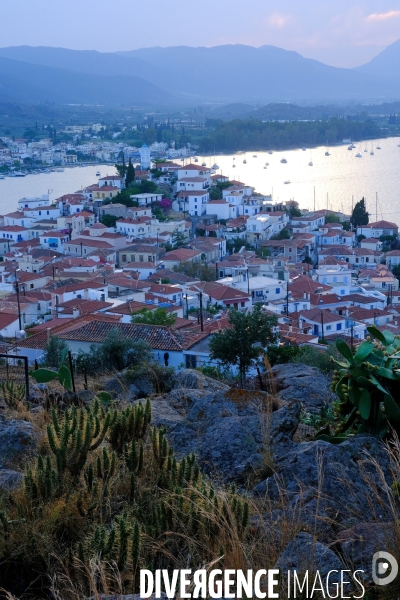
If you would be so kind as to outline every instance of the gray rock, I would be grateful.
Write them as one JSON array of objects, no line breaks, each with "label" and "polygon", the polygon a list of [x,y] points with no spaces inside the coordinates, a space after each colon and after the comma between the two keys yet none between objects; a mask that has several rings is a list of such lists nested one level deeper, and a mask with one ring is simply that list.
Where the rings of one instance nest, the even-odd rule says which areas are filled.
[{"label": "gray rock", "polygon": [[[270,415],[270,422],[268,426],[268,416],[263,407],[269,400],[269,396],[264,392],[249,392],[241,390],[231,390],[226,393],[211,393],[195,398],[185,418],[170,431],[169,438],[179,457],[194,451],[199,458],[203,468],[210,473],[217,473],[226,481],[242,480],[249,473],[262,470],[267,466],[263,458],[266,444],[277,445],[290,444],[290,436],[298,424],[299,408],[292,405],[284,407]],[[270,427],[271,435],[266,434]]]},{"label": "gray rock", "polygon": [[272,498],[278,499],[282,489],[294,503],[303,497],[303,503],[314,497],[319,497],[319,509],[337,522],[349,528],[363,519],[365,514],[371,515],[371,520],[391,520],[390,511],[385,503],[377,504],[376,514],[372,514],[369,501],[373,485],[384,497],[385,492],[379,473],[368,458],[367,453],[372,455],[377,460],[390,486],[392,479],[389,456],[381,441],[368,435],[358,435],[338,446],[321,440],[289,445],[287,453],[283,452],[283,444],[277,446],[278,451],[274,456],[275,475],[256,487],[255,493],[267,493]]},{"label": "gray rock", "polygon": [[35,430],[32,424],[26,421],[10,420],[8,421],[0,421],[0,467],[8,468],[12,469],[16,467],[21,466],[31,457],[36,455],[38,444],[40,437],[39,433]]},{"label": "gray rock", "polygon": [[[322,578],[325,578],[330,571],[335,570],[340,571],[345,569],[345,567],[337,555],[327,546],[319,542],[315,542],[310,534],[305,532],[301,532],[288,544],[283,552],[279,557],[274,568],[278,569],[285,573],[296,570],[299,573],[305,573],[307,570],[312,573],[319,571]],[[332,583],[340,581],[340,574],[336,574],[339,576],[331,578]]]},{"label": "gray rock", "polygon": [[333,395],[329,387],[329,381],[317,368],[299,364],[291,364],[280,364],[273,367],[272,372],[275,377],[275,381],[279,397],[283,400],[288,401],[297,400],[306,410],[316,411],[320,409],[326,404],[332,401]]},{"label": "gray rock", "polygon": [[0,469],[0,491],[4,491],[9,492],[19,488],[22,484],[24,477],[23,473],[16,471],[8,469]]},{"label": "gray rock", "polygon": [[135,379],[134,383],[129,386],[129,392],[132,397],[139,399],[146,398],[154,394],[156,391],[154,384],[149,378],[141,376]]},{"label": "gray rock", "polygon": [[207,390],[209,392],[216,392],[218,391],[223,392],[229,390],[229,386],[219,381],[206,376],[199,371],[191,369],[184,369],[173,375],[173,385],[174,389],[178,389],[182,388],[187,389]]},{"label": "gray rock", "polygon": [[94,398],[96,394],[93,391],[89,390],[80,390],[77,395],[79,402],[86,404],[90,404]]},{"label": "gray rock", "polygon": [[341,532],[339,536],[339,541],[340,549],[347,567],[352,570],[364,570],[364,580],[369,583],[372,583],[372,574],[371,563],[373,555],[379,551],[387,551],[395,555],[398,553],[395,526],[391,523],[359,523],[352,528]]},{"label": "gray rock", "polygon": [[179,422],[183,420],[183,418],[163,397],[157,397],[152,399],[151,403],[152,409],[152,419],[151,424],[154,426],[163,426],[169,428],[175,426]]},{"label": "gray rock", "polygon": [[111,377],[105,384],[104,383],[103,390],[108,392],[115,398],[120,395],[122,395],[126,393],[126,386],[125,388],[119,378],[115,377]]}]

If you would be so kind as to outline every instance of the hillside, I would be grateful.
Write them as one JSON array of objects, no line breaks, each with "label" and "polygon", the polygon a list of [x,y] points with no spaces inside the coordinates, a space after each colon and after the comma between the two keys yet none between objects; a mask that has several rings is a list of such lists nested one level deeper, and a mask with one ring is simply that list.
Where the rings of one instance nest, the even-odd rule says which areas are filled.
[{"label": "hillside", "polygon": [[398,40],[386,48],[369,62],[353,70],[362,74],[374,76],[382,76],[383,73],[386,78],[399,78],[400,48],[400,40]]},{"label": "hillside", "polygon": [[178,103],[173,96],[151,83],[139,77],[131,75],[112,75],[107,70],[103,76],[77,72],[19,61],[6,58],[0,58],[0,101],[36,102],[79,103],[119,105],[169,105]]}]

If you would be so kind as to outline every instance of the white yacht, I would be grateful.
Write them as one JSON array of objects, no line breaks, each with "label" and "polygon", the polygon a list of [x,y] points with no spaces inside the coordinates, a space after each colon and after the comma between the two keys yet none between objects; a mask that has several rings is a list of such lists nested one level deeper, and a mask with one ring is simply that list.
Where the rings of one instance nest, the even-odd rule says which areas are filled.
[{"label": "white yacht", "polygon": [[198,158],[196,157],[194,157],[194,162],[197,163],[198,162]]},{"label": "white yacht", "polygon": [[280,161],[281,163],[286,164],[287,162],[288,161],[284,158],[283,157]]},{"label": "white yacht", "polygon": [[247,164],[247,160],[245,158],[243,161],[243,164]]},{"label": "white yacht", "polygon": [[306,148],[304,147],[303,146],[302,151],[306,151]]},{"label": "white yacht", "polygon": [[283,183],[286,184],[290,184],[291,183],[290,180],[287,180]]},{"label": "white yacht", "polygon": [[329,151],[326,151],[325,154],[325,156],[330,156],[330,155]]},{"label": "white yacht", "polygon": [[353,145],[352,144],[348,146],[348,150],[352,151],[353,149]]},{"label": "white yacht", "polygon": [[26,176],[25,173],[23,173],[19,171],[15,171],[14,174],[15,177],[24,177]]},{"label": "white yacht", "polygon": [[97,177],[100,177],[101,175],[100,171],[97,171],[96,174]]},{"label": "white yacht", "polygon": [[354,156],[357,158],[362,158],[362,154],[359,152]]},{"label": "white yacht", "polygon": [[0,174],[0,179],[5,179],[5,176],[2,174]]},{"label": "white yacht", "polygon": [[217,170],[219,169],[219,165],[215,163],[214,164],[212,167],[213,170]]},{"label": "white yacht", "polygon": [[204,167],[208,166],[207,165],[204,161],[201,166]]},{"label": "white yacht", "polygon": [[308,164],[308,166],[313,166],[313,162],[311,160]]}]

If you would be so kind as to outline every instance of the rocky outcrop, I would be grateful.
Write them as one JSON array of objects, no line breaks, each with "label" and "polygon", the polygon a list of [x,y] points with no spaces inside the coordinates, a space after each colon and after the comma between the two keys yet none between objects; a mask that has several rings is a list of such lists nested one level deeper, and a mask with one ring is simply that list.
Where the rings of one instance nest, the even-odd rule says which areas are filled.
[{"label": "rocky outcrop", "polygon": [[9,492],[19,488],[22,484],[24,477],[23,473],[19,471],[16,471],[8,469],[0,469],[0,491]]},{"label": "rocky outcrop", "polygon": [[[327,546],[319,542],[315,542],[312,536],[305,532],[300,532],[287,546],[278,559],[274,568],[278,569],[283,573],[290,571],[296,571],[300,574],[308,571],[312,573],[319,571],[321,577],[325,579],[330,571],[335,570],[339,572],[346,568],[337,555]],[[334,583],[340,581],[340,576],[338,572],[336,578],[332,577],[331,582]]]},{"label": "rocky outcrop", "polygon": [[0,468],[22,468],[29,459],[37,454],[38,443],[40,438],[39,434],[34,428],[32,424],[26,421],[14,420],[0,420]]},{"label": "rocky outcrop", "polygon": [[285,364],[275,365],[272,369],[277,392],[281,400],[288,401],[298,401],[304,409],[311,411],[318,411],[326,404],[332,401],[333,395],[329,387],[329,381],[317,368],[299,364],[291,364]]}]

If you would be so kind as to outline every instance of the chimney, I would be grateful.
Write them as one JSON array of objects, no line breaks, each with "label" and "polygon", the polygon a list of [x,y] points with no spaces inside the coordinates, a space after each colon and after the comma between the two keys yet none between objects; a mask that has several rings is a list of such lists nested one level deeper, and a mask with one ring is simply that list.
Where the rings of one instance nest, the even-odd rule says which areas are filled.
[{"label": "chimney", "polygon": [[73,310],[73,318],[75,319],[80,316],[80,312],[79,307],[74,307]]},{"label": "chimney", "polygon": [[290,325],[289,328],[289,332],[292,333],[293,329],[292,325]]},{"label": "chimney", "polygon": [[157,305],[158,305],[158,298],[154,298],[154,304]]},{"label": "chimney", "polygon": [[310,300],[310,293],[308,293],[307,296],[307,300]]},{"label": "chimney", "polygon": [[51,332],[50,328],[46,328],[47,336],[47,342],[49,345],[50,341],[50,330]]},{"label": "chimney", "polygon": [[307,294],[305,291],[303,295],[305,300],[307,299]]}]

